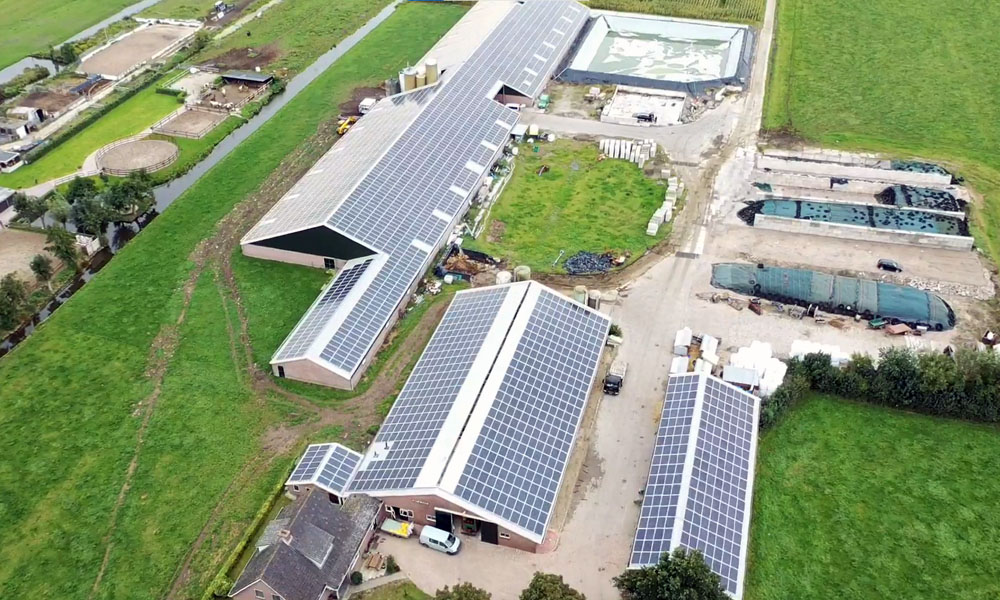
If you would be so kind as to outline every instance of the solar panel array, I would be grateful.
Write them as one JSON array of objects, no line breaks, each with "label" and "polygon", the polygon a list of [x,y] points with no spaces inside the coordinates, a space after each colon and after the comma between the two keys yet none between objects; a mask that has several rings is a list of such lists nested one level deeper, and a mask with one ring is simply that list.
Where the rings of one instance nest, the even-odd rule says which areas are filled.
[{"label": "solar panel array", "polygon": [[326,455],[334,444],[314,444],[309,446],[287,482],[289,484],[298,484],[312,481],[317,473],[322,467]]},{"label": "solar panel array", "polygon": [[607,318],[540,286],[538,299],[455,491],[458,496],[540,536],[544,535],[593,381],[609,325]]},{"label": "solar panel array", "polygon": [[346,297],[353,289],[356,284],[372,263],[375,258],[366,258],[360,262],[356,263],[341,270],[337,276],[321,294],[283,343],[275,355],[275,361],[302,356],[331,317],[341,305]]},{"label": "solar panel array", "polygon": [[689,445],[691,428],[701,376],[693,373],[670,378],[656,439],[630,563],[648,565],[657,563],[660,556],[670,545],[676,520],[681,486],[682,473]]},{"label": "solar panel array", "polygon": [[318,225],[325,221],[347,195],[367,173],[370,166],[375,163],[427,105],[437,92],[439,86],[430,86],[408,93],[382,99],[296,183],[244,238],[244,242],[251,242]]},{"label": "solar panel array", "polygon": [[713,377],[702,374],[684,374],[670,379],[630,562],[631,567],[640,567],[655,564],[663,552],[667,552],[677,545],[700,550],[715,573],[719,575],[728,592],[737,597],[741,596],[746,546],[745,532],[750,516],[750,503],[759,400],[750,394]]},{"label": "solar panel array", "polygon": [[340,494],[345,491],[350,480],[360,462],[362,455],[337,443],[309,445],[285,485],[317,484],[331,492]]},{"label": "solar panel array", "polygon": [[414,484],[484,341],[505,299],[515,288],[503,286],[470,291],[457,294],[416,365],[377,435],[375,443],[391,442],[391,448],[384,459],[370,462],[356,477],[351,486],[354,491],[398,489],[409,487]]},{"label": "solar panel array", "polygon": [[316,479],[317,483],[329,490],[338,493],[345,491],[350,480],[361,460],[361,455],[337,443],[332,449],[326,461]]},{"label": "solar panel array", "polygon": [[[371,135],[382,130],[404,130],[377,160],[367,159],[370,170],[354,164],[352,173],[364,173],[363,177],[345,178],[335,166],[337,146],[305,178],[316,177],[316,191],[306,192],[287,207],[304,204],[303,219],[309,220],[321,212],[328,216],[326,225],[389,257],[339,328],[327,339],[308,342],[309,350],[331,366],[353,375],[412,285],[425,270],[457,218],[464,210],[496,155],[504,145],[519,115],[491,99],[501,81],[533,97],[539,92],[585,22],[587,10],[571,0],[532,0],[516,5],[463,66],[456,67],[437,91],[414,101],[428,103],[419,111],[412,109],[384,121],[369,121],[368,115],[358,123],[361,130],[347,135]],[[305,227],[293,208],[284,210],[261,221],[262,231],[277,235]],[[350,190],[341,202],[339,194],[330,194],[328,188]],[[390,137],[383,131],[379,135],[380,144]]]}]

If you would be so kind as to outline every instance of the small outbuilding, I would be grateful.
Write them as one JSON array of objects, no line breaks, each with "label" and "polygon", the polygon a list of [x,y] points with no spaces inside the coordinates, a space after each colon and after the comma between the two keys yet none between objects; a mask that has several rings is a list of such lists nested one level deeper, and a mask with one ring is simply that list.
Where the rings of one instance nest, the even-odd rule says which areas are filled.
[{"label": "small outbuilding", "polygon": [[274,78],[272,74],[261,73],[250,71],[229,71],[221,74],[222,78],[225,83],[240,84],[247,85],[253,87],[270,84]]},{"label": "small outbuilding", "polygon": [[[19,168],[23,164],[20,155],[17,153],[0,150],[0,172],[7,173]],[[0,207],[0,211],[4,210]]]}]

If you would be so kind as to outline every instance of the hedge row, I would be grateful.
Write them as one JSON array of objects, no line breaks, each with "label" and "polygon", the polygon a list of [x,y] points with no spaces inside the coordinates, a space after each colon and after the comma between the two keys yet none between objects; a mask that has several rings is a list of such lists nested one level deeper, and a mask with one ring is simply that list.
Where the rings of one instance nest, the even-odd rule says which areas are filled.
[{"label": "hedge row", "polygon": [[0,88],[0,101],[12,98],[18,95],[31,84],[46,79],[50,74],[49,70],[43,66],[31,67],[20,74],[11,79]]},{"label": "hedge row", "polygon": [[831,366],[829,355],[811,354],[790,362],[785,382],[763,403],[760,422],[762,428],[772,426],[785,410],[803,397],[809,390],[836,395],[850,399],[938,416],[993,423],[1000,422],[1000,353],[962,349],[951,355],[940,353],[918,353],[905,348],[882,348],[877,364],[869,355],[855,355],[847,366],[842,369]]}]

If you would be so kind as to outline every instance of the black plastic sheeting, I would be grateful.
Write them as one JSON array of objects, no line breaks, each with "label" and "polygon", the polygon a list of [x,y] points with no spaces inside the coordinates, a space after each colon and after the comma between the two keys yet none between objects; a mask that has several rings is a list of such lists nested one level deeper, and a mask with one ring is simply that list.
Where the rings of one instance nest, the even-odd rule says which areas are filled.
[{"label": "black plastic sheeting", "polygon": [[916,187],[904,185],[894,185],[875,195],[876,199],[883,204],[899,207],[927,208],[944,211],[959,212],[963,211],[966,203],[953,195],[948,191],[929,188]]},{"label": "black plastic sheeting", "polygon": [[577,275],[607,272],[613,266],[612,255],[608,254],[601,255],[582,251],[566,259],[564,266],[565,270],[572,275]]}]

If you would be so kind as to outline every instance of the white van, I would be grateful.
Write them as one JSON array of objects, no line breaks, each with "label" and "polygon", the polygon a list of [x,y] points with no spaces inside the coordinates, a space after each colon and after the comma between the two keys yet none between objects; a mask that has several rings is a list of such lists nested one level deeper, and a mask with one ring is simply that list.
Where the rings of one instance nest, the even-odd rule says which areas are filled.
[{"label": "white van", "polygon": [[424,526],[421,531],[419,540],[422,545],[435,550],[449,554],[455,554],[459,551],[460,545],[460,541],[452,534],[440,529],[429,526]]}]

